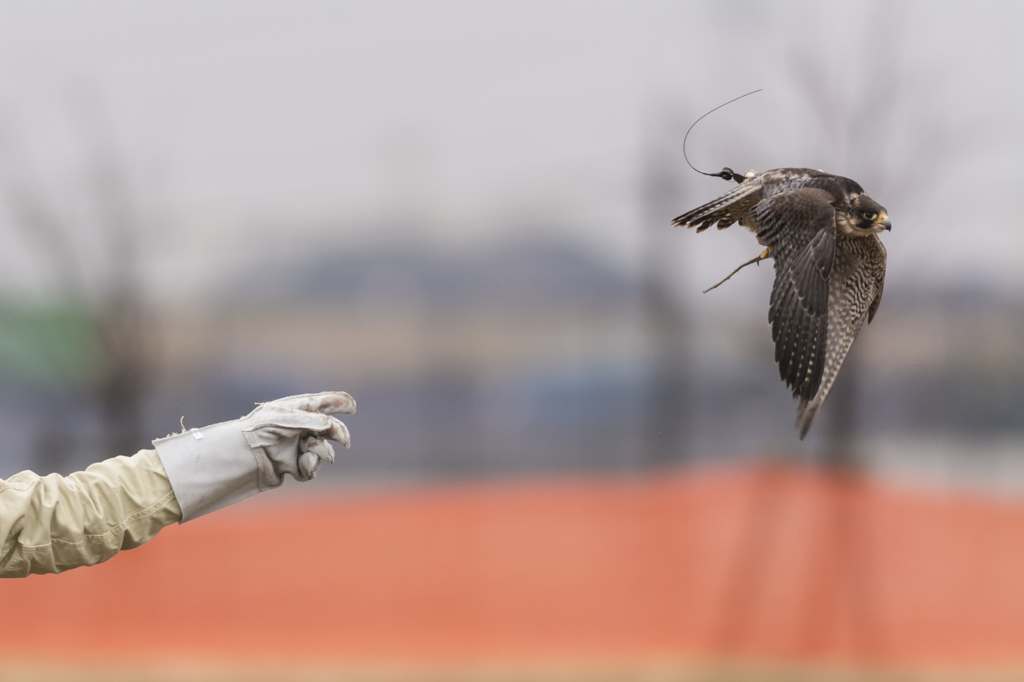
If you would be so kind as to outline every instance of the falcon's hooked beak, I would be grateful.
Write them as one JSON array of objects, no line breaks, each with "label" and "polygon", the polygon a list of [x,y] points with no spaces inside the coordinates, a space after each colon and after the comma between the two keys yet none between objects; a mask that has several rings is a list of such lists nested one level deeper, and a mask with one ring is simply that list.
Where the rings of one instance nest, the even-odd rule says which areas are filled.
[{"label": "falcon's hooked beak", "polygon": [[880,225],[883,229],[887,231],[891,231],[891,222],[887,214],[883,212],[878,215],[875,222]]}]

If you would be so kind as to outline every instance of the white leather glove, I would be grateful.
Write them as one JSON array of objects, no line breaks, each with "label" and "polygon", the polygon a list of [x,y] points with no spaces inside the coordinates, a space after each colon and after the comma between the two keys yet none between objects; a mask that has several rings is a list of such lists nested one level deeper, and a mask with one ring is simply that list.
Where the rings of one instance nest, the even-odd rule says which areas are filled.
[{"label": "white leather glove", "polygon": [[182,523],[239,501],[261,491],[280,486],[286,472],[300,482],[313,479],[322,461],[334,462],[334,451],[327,439],[336,440],[347,448],[350,444],[349,432],[344,424],[328,414],[355,412],[356,402],[345,392],[326,392],[289,397],[263,404],[241,419],[187,431],[153,442],[182,511]]},{"label": "white leather glove", "polygon": [[327,415],[340,413],[349,414],[356,412],[356,402],[345,392],[326,392],[288,397],[260,405],[248,415],[240,419],[244,436],[260,463],[261,475],[266,474],[265,487],[275,487],[281,484],[285,473],[291,474],[296,481],[313,480],[323,460],[334,463],[334,451],[327,439],[339,442],[346,448],[350,448],[350,435],[347,428],[340,420]]}]

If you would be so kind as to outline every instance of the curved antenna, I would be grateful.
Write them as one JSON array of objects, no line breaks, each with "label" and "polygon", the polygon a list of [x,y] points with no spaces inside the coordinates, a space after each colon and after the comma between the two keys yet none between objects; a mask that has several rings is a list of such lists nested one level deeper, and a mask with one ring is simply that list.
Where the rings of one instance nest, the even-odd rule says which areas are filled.
[{"label": "curved antenna", "polygon": [[733,180],[740,184],[745,180],[744,176],[738,174],[728,167],[717,173],[709,173],[699,170],[690,163],[686,154],[686,142],[689,134],[694,126],[698,123],[705,117],[714,112],[732,103],[748,96],[762,91],[764,89],[758,89],[735,98],[724,103],[707,112],[697,119],[688,129],[684,136],[683,147],[683,151],[684,159],[691,169],[703,175],[714,177],[720,177],[727,180]]}]

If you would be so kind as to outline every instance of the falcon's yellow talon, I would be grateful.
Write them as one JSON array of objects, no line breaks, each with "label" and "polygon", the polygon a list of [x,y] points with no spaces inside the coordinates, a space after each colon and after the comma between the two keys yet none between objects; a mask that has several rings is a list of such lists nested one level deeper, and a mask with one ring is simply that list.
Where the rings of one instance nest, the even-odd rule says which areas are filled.
[{"label": "falcon's yellow talon", "polygon": [[770,246],[769,246],[760,254],[759,259],[763,260],[768,258],[770,254],[774,247]]}]

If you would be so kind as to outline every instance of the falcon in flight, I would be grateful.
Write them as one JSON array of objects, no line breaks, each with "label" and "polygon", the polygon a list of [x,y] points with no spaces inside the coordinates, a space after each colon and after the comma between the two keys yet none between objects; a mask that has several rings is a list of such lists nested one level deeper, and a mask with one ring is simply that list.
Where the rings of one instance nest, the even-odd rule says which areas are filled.
[{"label": "falcon in flight", "polygon": [[767,247],[757,260],[773,257],[775,277],[770,299],[769,318],[780,375],[799,401],[797,425],[802,440],[829,392],[847,354],[864,322],[873,320],[882,296],[887,254],[877,234],[892,229],[885,208],[869,197],[855,181],[818,170],[786,168],[741,176],[726,168],[719,176],[735,180],[740,185],[724,195],[673,220],[675,226],[696,227],[698,234],[715,224],[720,231],[737,222],[755,233],[758,243]]}]

